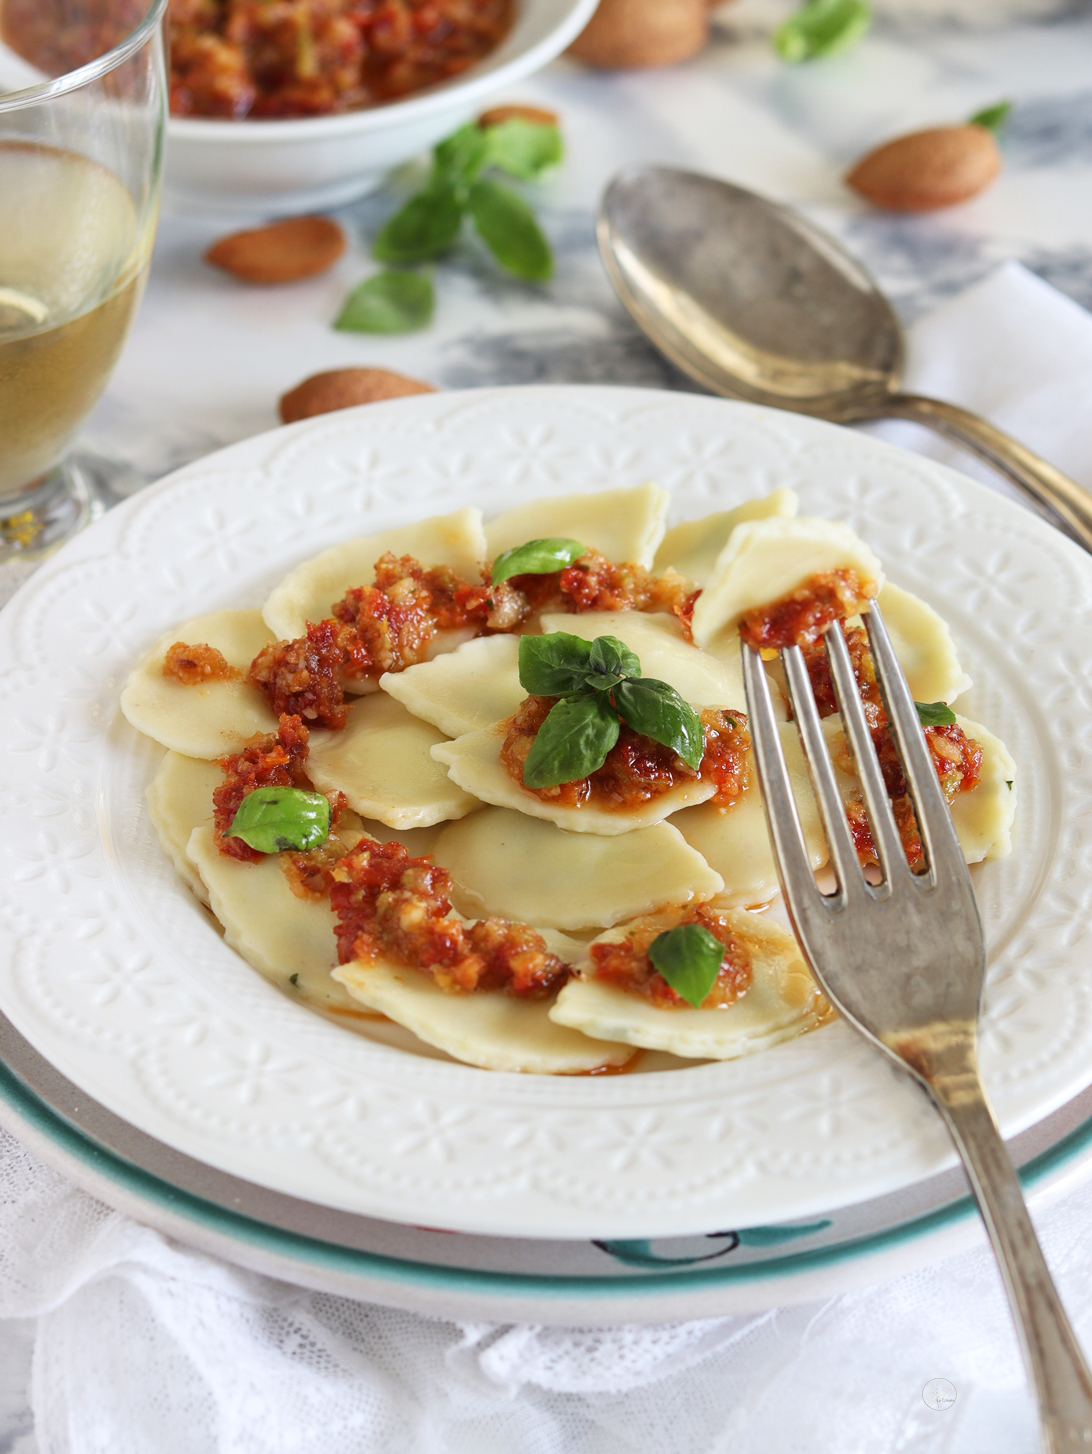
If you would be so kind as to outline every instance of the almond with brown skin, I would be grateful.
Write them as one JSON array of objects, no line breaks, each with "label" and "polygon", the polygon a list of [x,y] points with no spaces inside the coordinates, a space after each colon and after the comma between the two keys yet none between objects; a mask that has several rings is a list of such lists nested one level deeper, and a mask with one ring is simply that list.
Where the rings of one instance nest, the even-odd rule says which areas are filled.
[{"label": "almond with brown skin", "polygon": [[319,274],[334,264],[345,250],[345,238],[339,226],[328,218],[314,216],[286,220],[258,229],[239,232],[220,239],[204,254],[207,262],[228,272],[245,282],[264,285],[288,283]]},{"label": "almond with brown skin", "polygon": [[557,114],[545,109],[523,104],[509,104],[491,108],[480,115],[477,124],[484,129],[501,124],[507,120],[517,119],[544,126],[557,126],[559,121]]},{"label": "almond with brown skin", "polygon": [[1001,156],[993,135],[981,125],[962,125],[923,130],[894,140],[865,155],[845,177],[846,185],[875,205],[888,210],[913,212],[937,209],[959,204],[978,194],[992,182],[1000,170]]},{"label": "almond with brown skin", "polygon": [[709,28],[707,0],[602,0],[588,25],[569,48],[568,55],[587,65],[603,69],[625,69],[672,65],[693,56],[703,48],[708,38]]},{"label": "almond with brown skin", "polygon": [[286,424],[324,413],[359,405],[436,391],[432,385],[383,369],[361,367],[332,370],[311,376],[280,398],[278,408],[281,421]]}]

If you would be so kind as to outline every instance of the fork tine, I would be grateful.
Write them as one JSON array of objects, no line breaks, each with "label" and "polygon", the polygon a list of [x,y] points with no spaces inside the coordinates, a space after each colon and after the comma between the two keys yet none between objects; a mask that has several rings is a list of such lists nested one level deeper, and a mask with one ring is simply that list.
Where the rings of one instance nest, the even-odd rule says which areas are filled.
[{"label": "fork tine", "polygon": [[864,892],[864,879],[849,829],[843,801],[829,754],[806,665],[799,647],[788,647],[781,652],[794,716],[799,729],[809,769],[819,805],[831,860],[843,897],[857,897]]},{"label": "fork tine", "polygon": [[821,899],[805,844],[770,696],[769,684],[758,652],[741,642],[742,671],[756,768],[779,874],[791,916],[795,919],[806,913],[809,902],[818,907]]},{"label": "fork tine", "polygon": [[874,843],[888,890],[895,880],[909,875],[910,871],[861,701],[844,635],[838,626],[828,628],[825,636],[827,653],[844,728],[863,793]]},{"label": "fork tine", "polygon": [[932,881],[960,881],[967,876],[966,865],[951,816],[923,733],[915,704],[898,663],[878,605],[874,601],[864,616],[876,676],[889,722],[892,728],[915,811]]}]

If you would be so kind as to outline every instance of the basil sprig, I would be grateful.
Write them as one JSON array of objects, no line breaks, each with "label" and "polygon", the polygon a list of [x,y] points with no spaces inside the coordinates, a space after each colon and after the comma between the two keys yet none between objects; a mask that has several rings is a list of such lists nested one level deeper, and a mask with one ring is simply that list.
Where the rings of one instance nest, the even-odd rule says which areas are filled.
[{"label": "basil sprig", "polygon": [[704,749],[704,735],[699,714],[667,683],[641,676],[640,660],[621,640],[603,636],[590,641],[561,631],[539,637],[523,636],[519,644],[519,672],[521,685],[531,695],[560,697],[540,727],[523,767],[523,782],[528,788],[541,789],[579,780],[599,769],[618,740],[621,722],[675,752],[696,772],[700,767]]},{"label": "basil sprig", "polygon": [[475,183],[468,192],[468,208],[477,232],[499,265],[514,276],[525,281],[539,283],[546,282],[552,277],[554,265],[552,252],[529,204],[515,192],[487,177]]},{"label": "basil sprig", "polygon": [[870,26],[872,17],[868,0],[809,0],[776,31],[773,38],[774,48],[782,59],[791,63],[797,63],[827,56],[847,47],[860,38]]},{"label": "basil sprig", "polygon": [[923,727],[938,726],[948,726],[956,724],[956,718],[950,707],[942,701],[930,703],[915,703],[920,723]]},{"label": "basil sprig", "polygon": [[551,574],[565,569],[586,553],[586,547],[579,542],[565,538],[546,538],[532,540],[524,544],[501,553],[494,562],[491,577],[491,584],[498,585],[514,576],[528,574]]},{"label": "basil sprig", "polygon": [[996,134],[1002,129],[1012,109],[1012,102],[1005,100],[979,111],[970,117],[967,124],[980,127]]},{"label": "basil sprig", "polygon": [[545,282],[553,273],[553,256],[529,206],[517,193],[482,174],[491,168],[523,181],[534,181],[562,160],[563,148],[557,127],[514,117],[486,129],[475,123],[466,124],[434,149],[432,170],[424,188],[414,196],[384,225],[373,243],[373,255],[382,263],[415,264],[444,254],[456,243],[465,215],[470,215],[477,231],[501,267],[525,281]]},{"label": "basil sprig", "polygon": [[704,736],[700,716],[684,702],[685,713],[678,711],[682,700],[676,690],[661,680],[643,679],[620,682],[613,693],[613,699],[620,714],[633,730],[671,748],[696,771],[700,766],[704,751]]},{"label": "basil sprig", "polygon": [[660,934],[651,944],[648,951],[650,961],[666,982],[692,1007],[699,1008],[713,987],[723,962],[725,947],[710,931],[697,924],[685,924]]},{"label": "basil sprig", "polygon": [[602,766],[621,733],[619,717],[603,694],[593,693],[588,695],[565,697],[552,708],[535,739],[523,768],[523,785],[533,789],[540,789],[582,779]]},{"label": "basil sprig", "polygon": [[433,286],[429,278],[412,272],[388,270],[380,273],[360,284],[350,293],[334,326],[337,330],[378,334],[398,334],[423,328],[431,319],[435,302]]},{"label": "basil sprig", "polygon": [[238,837],[258,852],[269,854],[288,850],[305,851],[318,847],[328,839],[330,827],[330,803],[323,794],[287,787],[260,787],[243,798],[226,837]]}]

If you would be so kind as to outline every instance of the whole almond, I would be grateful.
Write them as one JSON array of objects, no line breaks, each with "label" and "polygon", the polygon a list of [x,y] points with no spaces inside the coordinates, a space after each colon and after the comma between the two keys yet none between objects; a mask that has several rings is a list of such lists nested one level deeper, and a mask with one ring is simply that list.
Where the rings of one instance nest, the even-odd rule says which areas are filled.
[{"label": "whole almond", "polygon": [[982,126],[962,125],[924,130],[894,140],[865,155],[844,178],[847,186],[880,208],[897,211],[926,211],[947,207],[966,201],[986,188],[995,178],[1001,166],[1000,152],[993,135]]},{"label": "whole almond", "polygon": [[339,226],[328,218],[313,216],[286,220],[258,229],[239,232],[220,239],[205,254],[205,261],[248,283],[268,285],[292,282],[321,273],[333,265],[345,250],[345,238]]},{"label": "whole almond", "polygon": [[478,125],[485,129],[513,119],[518,119],[544,126],[556,126],[559,120],[558,115],[550,110],[522,104],[509,104],[491,108],[480,115],[478,119]]},{"label": "whole almond", "polygon": [[569,47],[568,55],[590,66],[603,69],[625,69],[672,65],[693,56],[703,48],[709,38],[708,0],[601,0],[586,28]]},{"label": "whole almond", "polygon": [[436,391],[432,385],[383,369],[360,367],[332,370],[311,376],[280,398],[278,408],[281,421],[286,424],[321,414],[359,405]]}]

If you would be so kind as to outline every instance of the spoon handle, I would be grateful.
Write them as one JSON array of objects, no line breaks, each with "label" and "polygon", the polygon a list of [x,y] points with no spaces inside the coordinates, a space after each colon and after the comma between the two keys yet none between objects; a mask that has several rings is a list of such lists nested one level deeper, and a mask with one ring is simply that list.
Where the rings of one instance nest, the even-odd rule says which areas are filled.
[{"label": "spoon handle", "polygon": [[959,443],[1001,471],[1020,489],[1053,515],[1079,544],[1092,553],[1092,494],[1039,456],[982,418],[955,405],[922,396],[895,392],[886,396],[877,409],[877,416],[902,418],[921,424]]}]

